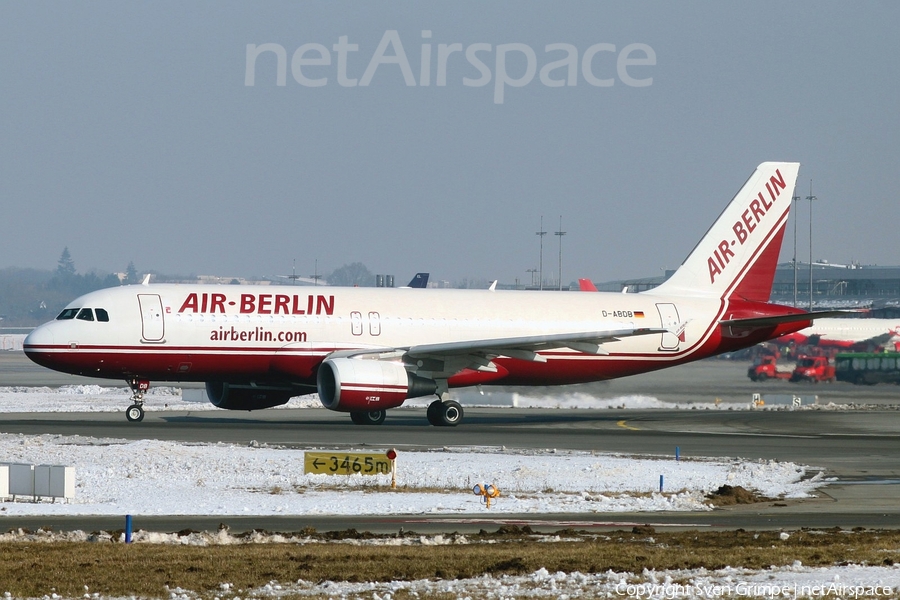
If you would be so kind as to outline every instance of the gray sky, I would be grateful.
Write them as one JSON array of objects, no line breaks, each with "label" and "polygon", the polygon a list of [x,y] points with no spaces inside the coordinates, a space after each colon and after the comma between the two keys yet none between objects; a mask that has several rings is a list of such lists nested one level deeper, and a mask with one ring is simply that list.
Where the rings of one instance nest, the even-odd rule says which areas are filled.
[{"label": "gray sky", "polygon": [[[563,218],[563,281],[648,276],[677,267],[757,164],[767,160],[800,160],[799,195],[814,193],[814,256],[838,263],[898,265],[900,109],[900,4],[893,2],[600,3],[592,2],[262,2],[3,2],[0,6],[0,265],[52,269],[67,245],[79,270],[121,271],[132,260],[139,270],[236,276],[288,274],[295,259],[300,275],[357,261],[404,281],[416,271],[431,271],[433,279],[481,278],[528,282],[539,261],[538,224],[544,216],[544,275],[557,276],[559,215]],[[248,45],[278,44],[286,53],[285,83],[279,87],[276,52],[262,52],[255,60],[254,85],[246,85]],[[578,52],[572,73],[564,62],[541,77],[543,66],[569,57],[567,49],[545,50],[549,44],[568,44]],[[799,212],[801,260],[808,259],[808,201]],[[439,45],[463,48],[446,56],[445,85],[437,85]],[[430,51],[429,86],[421,85],[423,43]],[[497,86],[502,54],[507,78],[526,84]],[[534,52],[534,75],[529,82],[527,48]],[[594,56],[585,75],[581,59],[593,47]],[[343,35],[356,51],[336,50]],[[791,225],[782,257],[791,257]],[[396,40],[411,67],[404,72]],[[295,74],[324,85],[300,85]],[[549,86],[573,75],[575,85]]]}]

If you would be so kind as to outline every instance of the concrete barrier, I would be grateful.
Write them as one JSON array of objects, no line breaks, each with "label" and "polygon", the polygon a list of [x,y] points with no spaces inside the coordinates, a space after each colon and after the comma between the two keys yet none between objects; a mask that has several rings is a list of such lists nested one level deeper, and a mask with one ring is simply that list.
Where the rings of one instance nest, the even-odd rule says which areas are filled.
[{"label": "concrete barrier", "polygon": [[205,389],[191,388],[182,388],[181,392],[182,394],[182,400],[186,402],[203,403],[207,403],[209,402],[207,394]]},{"label": "concrete barrier", "polygon": [[58,498],[68,500],[74,498],[75,492],[75,470],[74,466],[52,465],[36,465],[21,463],[2,463],[0,467],[0,498],[12,497],[13,501],[21,497],[29,497],[36,501],[48,497],[54,501]]},{"label": "concrete barrier", "polygon": [[0,334],[0,351],[23,351],[23,344],[26,334]]},{"label": "concrete barrier", "polygon": [[9,488],[9,465],[5,464],[0,464],[0,499],[5,499],[10,497]]}]

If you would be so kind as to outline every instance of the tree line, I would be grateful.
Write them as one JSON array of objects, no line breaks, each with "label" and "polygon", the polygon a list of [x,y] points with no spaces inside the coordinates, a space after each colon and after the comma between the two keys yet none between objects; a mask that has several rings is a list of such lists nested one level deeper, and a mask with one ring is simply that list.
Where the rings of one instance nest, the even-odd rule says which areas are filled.
[{"label": "tree line", "polygon": [[82,274],[77,273],[74,262],[68,248],[64,248],[55,271],[17,268],[0,269],[0,327],[30,327],[54,318],[65,305],[76,297],[95,290],[122,284],[117,274],[104,274],[94,271]]},{"label": "tree line", "polygon": [[[72,256],[66,246],[61,254],[54,271],[10,267],[0,270],[0,328],[21,327],[32,327],[52,319],[73,299],[95,290],[123,285],[140,283],[142,278],[132,261],[128,263],[123,275],[93,271],[86,273],[78,273]],[[361,263],[356,262],[343,266],[320,278],[331,285],[369,287],[375,286],[375,276]],[[196,276],[169,276],[154,274],[153,281],[158,283],[195,280]]]}]

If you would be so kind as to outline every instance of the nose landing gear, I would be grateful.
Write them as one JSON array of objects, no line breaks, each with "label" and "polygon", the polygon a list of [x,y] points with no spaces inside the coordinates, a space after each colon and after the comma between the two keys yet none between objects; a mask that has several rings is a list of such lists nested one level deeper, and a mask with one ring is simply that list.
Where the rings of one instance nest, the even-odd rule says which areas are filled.
[{"label": "nose landing gear", "polygon": [[144,393],[150,388],[150,381],[145,379],[133,378],[128,382],[133,393],[132,398],[133,404],[126,409],[126,417],[129,422],[140,422],[144,418],[143,401]]}]

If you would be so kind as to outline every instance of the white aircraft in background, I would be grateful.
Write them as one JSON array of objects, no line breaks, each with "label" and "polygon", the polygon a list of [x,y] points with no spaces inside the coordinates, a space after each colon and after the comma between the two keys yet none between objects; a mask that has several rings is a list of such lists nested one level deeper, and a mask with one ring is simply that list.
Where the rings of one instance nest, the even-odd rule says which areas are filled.
[{"label": "white aircraft in background", "polygon": [[387,410],[401,405],[408,398],[436,395],[426,414],[431,425],[457,425],[463,418],[462,406],[448,397],[449,388],[491,384],[544,386],[604,380],[656,370],[747,347],[809,326],[814,318],[835,313],[812,313],[768,302],[799,166],[796,162],[761,163],[674,275],[658,288],[636,294],[479,290],[376,288],[308,288],[261,286],[148,284],[125,286],[92,292],[72,301],[56,319],[37,328],[25,339],[24,350],[38,364],[72,374],[127,380],[134,394],[125,415],[133,422],[143,419],[142,398],[151,381],[205,381],[208,398],[217,407],[236,410],[262,409],[286,403],[291,397],[316,390],[324,407],[350,413],[353,423],[381,424]]},{"label": "white aircraft in background", "polygon": [[775,341],[780,344],[793,343],[797,345],[810,345],[848,350],[872,351],[879,347],[885,347],[900,351],[900,319],[881,319],[867,318],[861,319],[839,318],[825,318],[817,321],[808,328],[782,336]]}]

